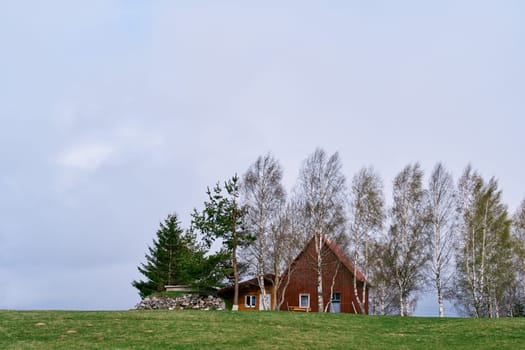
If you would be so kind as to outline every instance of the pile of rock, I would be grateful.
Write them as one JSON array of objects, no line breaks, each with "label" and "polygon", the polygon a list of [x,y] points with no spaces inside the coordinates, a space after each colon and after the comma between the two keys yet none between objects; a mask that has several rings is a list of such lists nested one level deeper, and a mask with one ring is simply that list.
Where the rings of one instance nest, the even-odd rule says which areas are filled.
[{"label": "pile of rock", "polygon": [[135,309],[149,310],[156,309],[181,310],[187,309],[202,310],[224,310],[226,306],[223,300],[217,297],[211,296],[204,296],[193,294],[188,294],[175,297],[156,297],[154,296],[145,298],[135,306]]}]

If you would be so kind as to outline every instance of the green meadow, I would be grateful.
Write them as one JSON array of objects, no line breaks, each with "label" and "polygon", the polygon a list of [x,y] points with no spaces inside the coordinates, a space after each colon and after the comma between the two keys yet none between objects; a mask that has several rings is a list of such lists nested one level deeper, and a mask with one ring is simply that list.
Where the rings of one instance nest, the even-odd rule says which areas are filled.
[{"label": "green meadow", "polygon": [[525,349],[525,318],[486,319],[394,317],[282,312],[186,311],[0,311],[0,349],[305,349],[521,349]]}]

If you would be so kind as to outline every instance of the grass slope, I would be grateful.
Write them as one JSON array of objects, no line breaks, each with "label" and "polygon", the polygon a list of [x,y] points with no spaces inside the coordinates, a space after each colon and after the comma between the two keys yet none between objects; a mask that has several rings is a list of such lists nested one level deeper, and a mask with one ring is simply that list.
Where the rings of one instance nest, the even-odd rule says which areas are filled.
[{"label": "grass slope", "polygon": [[350,315],[346,314],[328,314],[277,312],[182,311],[107,311],[95,312],[73,311],[0,311],[0,349],[105,349],[109,348],[160,349],[361,349],[525,349],[525,319],[466,319],[410,318]]}]

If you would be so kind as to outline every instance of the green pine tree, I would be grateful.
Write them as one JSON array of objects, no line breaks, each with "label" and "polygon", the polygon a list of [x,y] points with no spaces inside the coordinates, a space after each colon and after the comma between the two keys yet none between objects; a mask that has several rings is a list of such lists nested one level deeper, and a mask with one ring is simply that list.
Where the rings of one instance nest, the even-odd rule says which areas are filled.
[{"label": "green pine tree", "polygon": [[[207,193],[209,200],[205,202],[203,211],[199,212],[195,209],[192,215],[192,227],[202,233],[208,246],[215,240],[222,240],[223,246],[218,256],[222,259],[223,268],[214,271],[223,273],[231,271],[233,274],[234,286],[234,298],[232,310],[237,310],[238,304],[239,278],[239,267],[237,253],[238,248],[250,244],[254,239],[253,235],[245,231],[242,225],[246,211],[239,203],[240,183],[236,175],[224,183],[224,189],[218,184],[214,187],[213,191],[208,188]],[[223,274],[223,277],[231,277]],[[221,276],[218,272],[217,277]],[[227,268],[231,266],[231,270]]]},{"label": "green pine tree", "polygon": [[140,297],[144,297],[153,293],[163,291],[166,285],[183,284],[191,284],[201,278],[202,270],[205,261],[204,252],[196,243],[196,237],[190,232],[184,233],[180,226],[180,222],[175,214],[170,214],[160,226],[160,228],[157,232],[157,239],[153,239],[153,246],[147,248],[149,253],[145,255],[146,262],[137,267],[141,274],[145,276],[147,280],[133,281],[132,285],[139,290]]}]

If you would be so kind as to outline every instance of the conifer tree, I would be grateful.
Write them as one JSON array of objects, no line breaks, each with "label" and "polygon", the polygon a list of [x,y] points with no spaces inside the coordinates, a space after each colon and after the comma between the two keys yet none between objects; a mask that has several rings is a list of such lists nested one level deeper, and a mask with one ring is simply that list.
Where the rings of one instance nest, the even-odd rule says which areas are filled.
[{"label": "conifer tree", "polygon": [[234,311],[238,310],[239,273],[238,254],[238,249],[253,242],[254,236],[243,229],[242,225],[246,210],[239,204],[240,186],[238,177],[236,175],[224,183],[224,189],[218,184],[214,187],[213,191],[208,188],[207,193],[209,200],[204,203],[204,208],[202,212],[195,210],[192,216],[192,228],[200,231],[209,245],[217,239],[222,240],[223,248],[221,255],[229,258],[233,272],[234,288],[234,299],[232,309]]},{"label": "conifer tree", "polygon": [[148,248],[149,253],[145,254],[146,262],[137,267],[141,274],[145,276],[147,280],[133,281],[132,285],[139,290],[140,297],[144,297],[153,293],[163,291],[166,285],[181,284],[190,284],[201,278],[199,269],[204,261],[204,252],[195,243],[195,236],[189,232],[185,233],[180,226],[180,222],[175,214],[170,214],[161,225],[157,233],[157,238],[153,240],[153,245]]}]

